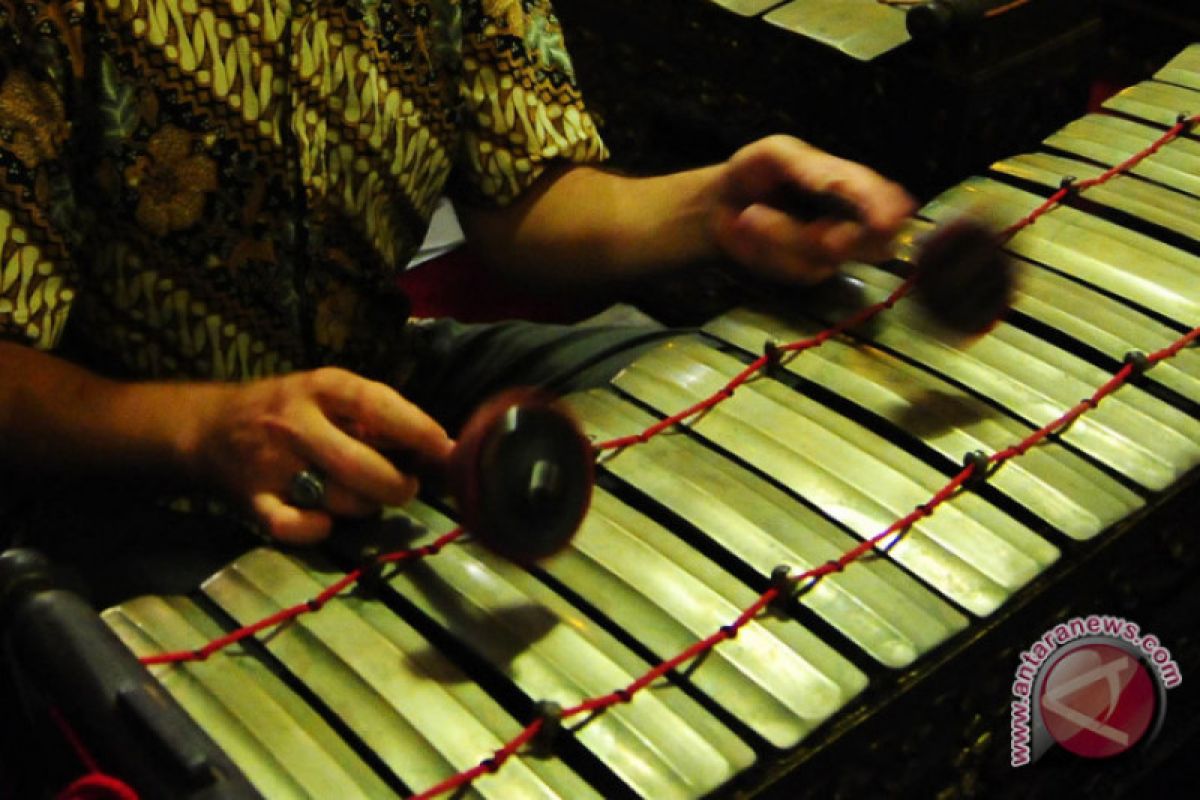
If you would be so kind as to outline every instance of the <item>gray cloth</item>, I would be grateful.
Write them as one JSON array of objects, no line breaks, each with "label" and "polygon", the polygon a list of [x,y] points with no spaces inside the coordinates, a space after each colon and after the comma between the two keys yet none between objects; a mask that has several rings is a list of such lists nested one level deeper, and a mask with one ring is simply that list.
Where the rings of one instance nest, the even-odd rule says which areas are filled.
[{"label": "gray cloth", "polygon": [[417,363],[403,393],[437,419],[453,434],[482,402],[503,389],[516,386],[534,386],[562,394],[603,385],[641,353],[681,332],[651,326],[569,326],[512,322],[467,325],[451,320],[415,324]]}]

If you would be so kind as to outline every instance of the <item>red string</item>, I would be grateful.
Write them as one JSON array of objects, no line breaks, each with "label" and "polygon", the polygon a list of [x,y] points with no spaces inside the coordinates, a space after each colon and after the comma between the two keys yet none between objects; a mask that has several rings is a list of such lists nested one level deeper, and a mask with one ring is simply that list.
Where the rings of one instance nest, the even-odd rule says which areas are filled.
[{"label": "red string", "polygon": [[[595,443],[594,450],[601,451],[619,449],[636,444],[643,444],[665,431],[693,417],[708,411],[732,397],[736,390],[769,365],[772,359],[769,355],[762,355],[748,365],[712,395],[677,413],[652,424],[640,433]],[[778,349],[782,352],[797,353],[820,346],[830,339],[862,324],[887,309],[891,308],[911,291],[915,279],[911,275],[885,299],[864,309],[807,339],[780,345]]]},{"label": "red string", "polygon": [[[304,614],[318,611],[332,599],[363,578],[366,570],[359,568],[349,572],[312,599],[281,610],[252,624],[242,627],[209,642],[198,649],[169,652],[141,657],[140,662],[146,666],[162,664],[203,661],[218,651],[267,629],[279,626]],[[391,564],[436,555],[442,548],[464,535],[460,527],[444,534],[428,545],[418,548],[390,553],[379,557],[377,562]]]},{"label": "red string", "polygon": [[1011,2],[1001,6],[991,8],[984,13],[984,18],[989,19],[1014,10],[1029,3],[1031,0],[1011,0]]},{"label": "red string", "polygon": [[56,800],[138,800],[138,795],[130,786],[120,779],[102,772],[97,761],[73,727],[56,707],[50,707],[49,712],[50,717],[88,772],[71,783],[58,794]]},{"label": "red string", "polygon": [[1148,147],[1092,178],[1067,184],[1059,189],[1028,215],[1009,226],[1001,234],[1006,237],[1010,237],[1031,224],[1060,203],[1073,192],[1081,192],[1105,183],[1117,176],[1129,172],[1147,158],[1159,152],[1161,148],[1178,138],[1192,127],[1200,123],[1200,113],[1179,120]]},{"label": "red string", "polygon": [[130,786],[119,779],[102,773],[90,773],[79,778],[64,789],[56,796],[56,800],[139,800],[139,796]]},{"label": "red string", "polygon": [[537,735],[543,724],[542,719],[537,719],[527,726],[524,730],[491,756],[470,769],[455,775],[417,795],[413,796],[412,800],[426,800],[469,784],[482,775],[496,772],[522,747]]},{"label": "red string", "polygon": [[[781,590],[773,585],[731,623],[658,664],[627,686],[604,695],[586,699],[562,712],[563,719],[598,712],[612,705],[631,701],[635,695],[683,664],[700,657],[736,634],[781,595]],[[969,462],[926,502],[833,560],[786,578],[790,583],[810,588],[827,575],[839,572],[877,549],[888,550],[910,528],[957,494],[978,468]],[[363,570],[354,570],[307,603],[299,604],[216,640],[198,650],[144,657],[141,662],[148,664],[198,660],[259,631],[317,609],[363,576]],[[595,444],[598,451],[622,448],[643,442],[730,399],[738,388],[771,364],[772,357],[766,354],[753,361],[713,395],[634,434]],[[1179,121],[1149,147],[1094,178],[1061,187],[1029,214],[1001,232],[1006,238],[1033,224],[1075,191],[1083,191],[1125,173],[1200,121],[1198,115]],[[1066,428],[1127,382],[1136,370],[1128,363],[1090,396],[1016,444],[991,454],[986,461],[994,467],[1021,455],[1050,436]],[[487,759],[414,796],[416,800],[425,800],[468,785],[481,776],[497,771],[541,730],[544,720],[536,719]],[[781,352],[801,352],[815,347],[889,309],[912,290],[912,276],[882,302],[872,305],[810,338],[779,346]],[[446,545],[459,539],[463,532],[457,528],[427,546],[381,556],[380,562],[394,563],[434,555]],[[1146,356],[1151,365],[1167,359],[1200,339],[1199,326],[1166,347]]]}]

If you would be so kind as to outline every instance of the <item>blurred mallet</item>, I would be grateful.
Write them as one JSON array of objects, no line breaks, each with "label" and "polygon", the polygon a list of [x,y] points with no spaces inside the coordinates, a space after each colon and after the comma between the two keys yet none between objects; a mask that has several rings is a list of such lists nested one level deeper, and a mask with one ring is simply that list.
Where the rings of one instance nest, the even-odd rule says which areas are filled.
[{"label": "blurred mallet", "polygon": [[1003,250],[999,236],[982,222],[965,216],[939,225],[921,240],[914,255],[915,280],[912,297],[921,305],[932,320],[952,333],[970,337],[987,333],[1011,307],[1015,284],[1015,270],[1012,261]]},{"label": "blurred mallet", "polygon": [[[912,296],[922,307],[930,319],[950,334],[969,337],[985,333],[995,325],[1011,305],[1015,284],[1015,268],[1002,248],[1000,238],[984,222],[965,216],[937,226],[917,243],[913,261],[916,270]],[[790,185],[779,186],[766,203],[800,220],[836,219],[862,222],[862,212],[850,201],[833,193],[804,191]]]},{"label": "blurred mallet", "polygon": [[447,473],[450,492],[456,503],[463,527],[487,548],[512,561],[527,564],[548,557],[565,547],[578,529],[590,503],[594,479],[592,450],[572,415],[551,395],[528,388],[505,391],[481,405],[467,422],[450,457]]}]

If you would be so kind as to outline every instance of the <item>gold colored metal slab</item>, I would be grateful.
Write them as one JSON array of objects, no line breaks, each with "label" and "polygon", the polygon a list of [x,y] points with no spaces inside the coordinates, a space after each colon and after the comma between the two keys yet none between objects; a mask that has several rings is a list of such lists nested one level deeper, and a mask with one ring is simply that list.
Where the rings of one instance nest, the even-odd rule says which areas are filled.
[{"label": "gold colored metal slab", "polygon": [[[630,650],[601,626],[529,572],[469,541],[462,541],[453,548],[467,562],[470,573],[477,574],[482,570],[493,573],[551,616],[558,619],[586,642],[591,651],[601,653],[623,672],[627,684],[652,666]],[[649,692],[680,721],[674,724],[686,724],[718,751],[721,757],[738,771],[752,765],[754,757],[747,747],[724,726],[698,707],[695,701],[674,684],[665,681],[654,685]],[[391,584],[421,604],[426,596],[435,599],[446,594],[445,579],[431,570],[414,570],[397,574]],[[396,513],[406,516],[428,529],[428,533],[416,541],[415,545],[426,544],[455,527],[455,522],[421,502],[411,502]],[[586,722],[587,727],[598,724],[599,718]],[[620,687],[610,685],[608,692]],[[621,734],[614,728],[613,735]],[[606,693],[598,690],[592,694]]]},{"label": "gold colored metal slab", "polygon": [[[265,665],[236,645],[201,662],[151,666],[150,671],[208,735],[225,751],[256,789],[268,798],[378,798],[392,795],[388,787],[304,701],[281,682]],[[105,611],[101,617],[137,656],[196,649],[226,632],[186,597],[142,597]]]},{"label": "gold colored metal slab", "polygon": [[826,44],[858,60],[870,61],[911,40],[905,22],[906,11],[871,0],[793,0],[765,15],[764,19],[770,24]]},{"label": "gold colored metal slab", "polygon": [[[1177,192],[1127,176],[1120,176],[1108,182],[1088,188],[1086,197],[1089,202],[1120,211],[1187,236],[1200,242],[1200,199],[1188,197]],[[1082,180],[1090,179],[1103,173],[1104,169],[1081,161],[1042,153],[1036,153],[1017,156],[994,164],[992,171],[1049,187],[1052,191],[1058,188],[1065,175]]]},{"label": "gold colored metal slab", "polygon": [[1193,44],[1173,59],[1153,76],[1160,81],[1177,84],[1192,89],[1200,90],[1200,44]]},{"label": "gold colored metal slab", "polygon": [[[658,436],[646,444],[616,451],[601,458],[603,467],[692,523],[739,560],[750,565],[765,578],[777,565],[787,564],[795,574],[835,559],[859,543],[826,519],[748,470],[742,469],[689,436]],[[889,562],[875,559],[855,563],[841,573],[831,575],[800,597],[802,602],[872,657],[888,667],[903,668],[965,626],[967,619]],[[649,427],[656,419],[610,393],[596,390],[567,398],[589,434],[598,439],[613,438]]]},{"label": "gold colored metal slab", "polygon": [[1200,91],[1166,83],[1147,81],[1125,89],[1104,103],[1104,108],[1164,126],[1174,125],[1180,113],[1188,116],[1200,114]]},{"label": "gold colored metal slab", "polygon": [[[912,434],[956,464],[969,452],[980,450],[990,454],[1016,444],[1033,431],[957,387],[936,378],[899,359],[865,345],[855,347],[836,339],[786,362],[785,368],[886,419],[900,430]],[[1007,463],[987,479],[990,484],[1065,534],[1079,541],[1091,538],[1139,508],[1143,500],[1111,477],[1060,445],[1051,443]],[[739,308],[707,325],[706,332],[753,353],[767,338],[782,342],[807,338],[819,332],[820,324],[795,321],[789,324],[761,313]]]},{"label": "gold colored metal slab", "polygon": [[[871,334],[875,343],[912,359],[1037,427],[1050,423],[1111,378],[1111,374],[1094,367],[1055,346],[1003,322],[966,348],[956,347],[929,332],[913,303],[901,302],[883,316]],[[1124,386],[1061,433],[1061,438],[1148,489],[1164,489],[1200,460],[1200,422],[1134,386]],[[898,284],[897,278],[876,268],[855,263],[846,270],[861,282],[870,299],[880,300]],[[810,313],[819,314],[821,309],[809,309]]]},{"label": "gold colored metal slab", "polygon": [[[1151,353],[1170,345],[1180,334],[1135,308],[1108,297],[1055,272],[1021,261],[1021,276],[1012,299],[1014,309],[1119,361],[1132,350]],[[1143,377],[1200,404],[1200,350],[1185,349],[1172,358],[1156,365]],[[899,257],[911,262],[914,242],[933,228],[931,223],[914,219],[903,234]]]},{"label": "gold colored metal slab", "polygon": [[[504,744],[504,732],[514,736],[521,728],[510,721],[503,732],[488,727],[503,712],[479,692],[471,699],[486,703],[478,713],[447,688],[467,679],[409,626],[374,602],[347,594],[328,603],[317,613],[306,614],[260,640],[285,666],[323,700],[405,785],[414,790],[424,789],[461,770],[474,766]],[[312,599],[342,574],[333,569],[307,564],[274,550],[260,549],[245,555],[207,581],[202,590],[242,625]],[[519,757],[499,771],[474,782],[472,791],[482,797],[528,796],[550,798],[578,791],[589,793],[585,784],[560,764]]]},{"label": "gold colored metal slab", "polygon": [[[528,572],[468,541],[459,546],[473,559],[478,560],[534,602],[564,622],[594,650],[602,653],[624,671],[627,683],[654,666],[630,650],[590,616],[574,606],[549,585]],[[726,760],[740,770],[754,762],[754,754],[722,724],[698,709],[695,702],[673,682],[661,681],[650,689],[657,699],[719,751]],[[403,511],[430,530],[430,540],[455,526],[448,519],[421,503],[409,503]],[[414,576],[412,584],[406,584],[407,591],[428,591],[442,582],[442,578]],[[620,686],[610,686],[608,692]]]},{"label": "gold colored metal slab", "polygon": [[[544,564],[544,570],[577,593],[665,660],[735,620],[759,596],[665,529],[599,489],[583,526],[566,552]],[[781,748],[795,746],[806,733],[837,711],[866,686],[866,677],[850,663],[794,621],[777,619],[767,614],[747,624],[733,640],[722,643],[688,674],[689,680],[774,745]]]},{"label": "gold colored metal slab", "polygon": [[[598,489],[588,519],[568,550],[542,564],[543,569],[665,660],[733,621],[758,596],[667,531]],[[750,623],[735,640],[723,643],[688,673],[688,679],[773,744],[786,748],[844,705],[866,685],[866,678],[855,667],[795,622],[764,617]],[[555,606],[522,579],[510,582],[514,568],[477,549],[455,547],[455,555],[477,559],[470,570],[459,572],[441,556],[421,566],[442,579],[437,585],[405,572],[392,583],[416,602],[429,605],[435,614],[450,604],[434,595],[435,590],[455,592],[485,571],[505,584],[480,586],[479,597],[494,598],[516,583],[545,609]],[[614,643],[577,611],[571,610],[562,617],[570,623],[554,629],[560,637],[576,640],[556,646],[554,663],[571,674],[592,683],[592,663]],[[448,617],[440,622],[483,648],[495,633],[487,628],[465,630],[467,624]],[[605,679],[582,696],[604,694],[631,682],[652,665],[645,664],[629,676]],[[533,651],[544,643],[540,640],[509,646],[508,651]],[[530,624],[527,618],[521,632],[528,640]],[[678,747],[690,747],[680,730]]]},{"label": "gold colored metal slab", "polygon": [[[1091,114],[1065,127],[1045,140],[1045,144],[1110,166],[1124,162],[1149,146],[1162,135],[1162,131],[1134,121],[1109,115]],[[1200,140],[1182,137],[1171,142],[1133,168],[1132,173],[1193,196],[1200,197]]]},{"label": "gold colored metal slab", "polygon": [[[584,614],[561,601],[547,603],[548,589],[531,596],[529,578],[511,579],[520,571],[477,547],[459,544],[396,573],[388,584],[510,679],[531,700],[552,700],[566,707],[625,687],[652,666],[626,653],[626,649],[610,637],[602,636]],[[692,798],[711,792],[754,762],[754,753],[677,688],[666,684],[637,694],[630,703],[617,704],[576,727],[576,738],[642,797]]]},{"label": "gold colored metal slab", "polygon": [[[1200,258],[1149,237],[1073,208],[1059,206],[1011,239],[1006,247],[1014,253],[1161,314],[1189,329],[1200,321]],[[939,222],[957,217],[969,209],[982,207],[1003,221],[1019,220],[1040,204],[1044,198],[989,179],[973,178],[935,198],[920,211],[921,215]]]},{"label": "gold colored metal slab", "polygon": [[720,7],[742,16],[756,16],[771,8],[780,4],[784,0],[708,0]]},{"label": "gold colored metal slab", "polygon": [[[1025,272],[1014,301],[1014,308],[1099,350],[1114,359],[1120,360],[1130,351],[1154,352],[1168,346],[1178,338],[1178,333],[1137,311],[1050,271],[1031,268]],[[1146,379],[1170,389],[1195,402],[1200,403],[1200,350],[1185,349],[1169,360],[1160,362],[1144,375]]]},{"label": "gold colored metal slab", "polygon": [[[729,400],[698,418],[688,427],[770,475],[861,536],[874,536],[927,500],[947,482],[945,476],[856,423],[771,380],[759,379],[745,385]],[[895,539],[887,553],[951,599],[977,615],[987,615],[1057,558],[1058,550],[975,495],[963,493],[914,525],[908,535]],[[693,340],[670,343],[643,356],[616,378],[615,385],[664,414],[677,411],[720,390],[742,364]]]}]

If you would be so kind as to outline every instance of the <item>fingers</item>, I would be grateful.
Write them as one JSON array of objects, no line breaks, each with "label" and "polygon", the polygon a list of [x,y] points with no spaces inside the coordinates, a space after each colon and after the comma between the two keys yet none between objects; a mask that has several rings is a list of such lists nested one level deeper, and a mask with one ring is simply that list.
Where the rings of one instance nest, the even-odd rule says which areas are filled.
[{"label": "fingers", "polygon": [[287,504],[276,493],[261,492],[254,495],[251,501],[252,510],[272,538],[288,544],[301,545],[315,544],[328,536],[332,527],[332,519],[328,512],[317,510],[303,510]]},{"label": "fingers", "polygon": [[[881,260],[890,256],[892,240],[916,206],[905,190],[862,165],[833,156],[791,137],[774,136],[745,147],[729,161],[724,197],[714,217],[716,240],[736,261],[773,276],[810,282],[829,276],[832,266],[850,259]],[[833,194],[850,202],[858,215],[854,220],[839,218],[808,221],[788,216],[784,211],[765,204],[786,185],[808,192]]]},{"label": "fingers", "polygon": [[379,511],[379,506],[353,494],[342,487],[327,486],[324,509],[300,509],[286,502],[281,492],[259,492],[252,498],[251,509],[271,537],[284,543],[301,546],[314,544],[326,538],[332,530],[333,516],[362,517]]},{"label": "fingers", "polygon": [[798,185],[811,191],[831,193],[850,201],[858,211],[866,228],[875,233],[890,236],[895,234],[915,209],[915,202],[899,185],[887,180],[866,166],[811,149],[806,157],[787,161],[782,174]]},{"label": "fingers", "polygon": [[[282,541],[303,545],[327,536],[334,517],[360,517],[376,513],[385,505],[402,505],[413,499],[419,488],[419,478],[379,451],[383,447],[416,457],[409,459],[432,470],[442,469],[454,444],[438,424],[388,386],[339,369],[328,368],[265,379],[230,388],[221,396],[220,406],[199,425],[195,458],[200,475],[244,503],[271,535]],[[318,508],[303,507],[291,497],[296,476],[307,469],[319,475],[320,485],[308,487]]]},{"label": "fingers", "polygon": [[[360,518],[379,513],[382,504],[352,490],[330,478],[326,478],[320,509],[299,508],[289,497],[288,481],[284,481],[272,491],[259,491],[251,499],[251,509],[269,534],[280,541],[298,545],[312,544],[325,538],[331,530],[333,517]],[[417,488],[417,478],[409,478],[414,495]]]},{"label": "fingers", "polygon": [[[845,225],[822,223],[800,223],[785,213],[764,205],[756,204],[737,212],[731,210],[725,219],[718,221],[718,239],[724,241],[727,252],[739,263],[766,274],[807,283],[815,283],[830,277],[842,261],[849,257],[841,240],[857,236],[836,229]],[[826,235],[831,241],[824,242]]]},{"label": "fingers", "polygon": [[832,193],[850,201],[859,211],[865,224],[875,231],[894,233],[915,208],[915,203],[903,188],[864,165],[835,156],[789,136],[772,136],[750,145],[734,157],[734,163],[742,159],[749,174],[744,188],[752,194],[747,200],[756,199],[782,183],[790,183],[799,188],[818,193]]},{"label": "fingers", "polygon": [[[334,424],[321,407],[315,402],[299,407],[290,418],[271,421],[287,438],[296,455],[306,464],[319,470],[325,477],[327,488],[326,503],[332,502],[330,488],[345,487],[346,493],[376,505],[403,505],[413,498],[418,488],[417,478],[401,471],[377,450]],[[347,498],[344,507],[351,510],[359,505]]]},{"label": "fingers", "polygon": [[[374,500],[347,488],[329,477],[326,481],[326,487],[323,508],[336,517],[361,518],[368,517],[378,513],[385,503]],[[409,477],[413,490],[407,500],[386,503],[392,505],[401,505],[415,496],[419,481],[414,477]]]},{"label": "fingers", "polygon": [[423,411],[385,384],[366,380],[338,369],[324,369],[313,373],[317,398],[323,410],[333,418],[349,423],[355,437],[379,449],[401,451],[418,462],[433,467],[443,466],[447,461],[454,444],[443,428]]}]

